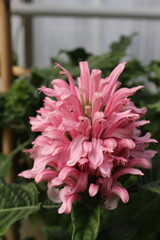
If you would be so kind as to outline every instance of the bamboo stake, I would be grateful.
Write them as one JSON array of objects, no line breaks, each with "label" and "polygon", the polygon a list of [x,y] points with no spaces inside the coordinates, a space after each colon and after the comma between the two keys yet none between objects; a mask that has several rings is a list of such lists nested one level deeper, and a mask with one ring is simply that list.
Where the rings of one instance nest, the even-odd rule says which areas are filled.
[{"label": "bamboo stake", "polygon": [[[1,68],[2,88],[2,92],[7,92],[9,89],[12,83],[12,59],[11,40],[11,36],[10,17],[10,7],[9,0],[0,0],[0,23],[1,51]],[[10,154],[10,153],[13,149],[13,134],[10,128],[5,128],[3,132],[2,141],[2,150],[3,154]],[[12,182],[12,177],[10,176],[8,180],[10,182]]]},{"label": "bamboo stake", "polygon": [[2,90],[3,92],[7,92],[12,82],[11,65],[12,67],[12,59],[11,54],[12,56],[11,45],[11,40],[10,21],[10,9],[9,0],[0,0],[0,24],[1,48],[1,66],[2,84]]},{"label": "bamboo stake", "polygon": [[[11,40],[11,36],[10,15],[10,1],[8,0],[0,0],[0,23],[1,51],[1,68],[2,86],[2,90],[3,92],[7,92],[12,82],[12,59]],[[2,148],[3,154],[9,154],[13,149],[13,133],[10,128],[5,128],[3,132],[2,139]],[[16,226],[12,225],[9,230],[7,234],[7,240],[18,240],[18,233],[16,230]],[[8,182],[12,182],[14,179],[14,175],[12,170],[11,173],[8,178]]]}]

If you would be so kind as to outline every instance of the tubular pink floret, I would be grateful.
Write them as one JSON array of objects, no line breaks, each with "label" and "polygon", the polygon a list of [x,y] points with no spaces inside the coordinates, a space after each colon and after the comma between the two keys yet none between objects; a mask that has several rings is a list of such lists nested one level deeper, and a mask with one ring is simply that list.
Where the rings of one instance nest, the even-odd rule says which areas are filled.
[{"label": "tubular pink floret", "polygon": [[127,190],[125,188],[118,186],[114,186],[114,188],[113,186],[111,191],[113,191],[111,192],[117,195],[122,199],[123,203],[127,203],[129,200],[129,196]]},{"label": "tubular pink floret", "polygon": [[72,77],[68,71],[59,64],[57,63],[55,63],[57,67],[61,68],[64,72],[64,75],[65,73],[68,78],[69,84],[70,84],[71,92],[76,95],[76,91],[74,81]]},{"label": "tubular pink floret", "polygon": [[[53,88],[47,88],[43,86],[39,89],[47,96],[44,100],[44,105],[37,112],[37,116],[29,118],[32,126],[32,131],[40,132],[40,135],[32,142],[33,148],[27,151],[34,160],[34,165],[32,169],[23,172],[18,175],[27,178],[34,178],[36,182],[44,181],[48,182],[48,195],[51,200],[56,203],[61,203],[58,213],[70,213],[71,211],[73,202],[81,200],[83,191],[92,197],[99,196],[103,198],[105,207],[110,210],[116,208],[120,199],[126,204],[129,199],[129,195],[127,191],[120,183],[120,177],[127,174],[143,176],[143,172],[136,168],[151,168],[151,160],[157,152],[156,151],[144,149],[151,142],[156,144],[157,140],[151,138],[151,134],[147,132],[145,136],[141,136],[141,126],[150,122],[146,120],[141,120],[146,111],[145,107],[141,108],[137,108],[129,98],[144,86],[140,86],[132,88],[119,88],[121,84],[117,81],[124,68],[126,63],[120,63],[112,72],[108,77],[102,79],[100,70],[96,69],[92,70],[91,73],[87,62],[80,62],[80,76],[78,79],[78,87],[76,87],[73,79],[69,72],[57,63],[56,64],[68,78],[69,84],[61,79],[56,79],[52,81]],[[52,100],[53,96],[57,100]]]}]

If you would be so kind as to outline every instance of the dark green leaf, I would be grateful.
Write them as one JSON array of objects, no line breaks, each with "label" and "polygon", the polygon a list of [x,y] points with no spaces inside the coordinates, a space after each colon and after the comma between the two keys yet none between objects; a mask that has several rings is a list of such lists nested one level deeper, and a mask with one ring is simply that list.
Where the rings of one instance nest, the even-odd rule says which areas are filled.
[{"label": "dark green leaf", "polygon": [[150,104],[149,103],[148,108],[153,109],[154,109],[158,112],[160,112],[160,101],[156,102],[152,104]]},{"label": "dark green leaf", "polygon": [[10,170],[12,164],[11,157],[10,155],[6,155],[0,154],[0,177],[1,177],[5,178],[7,175],[9,171],[9,168]]},{"label": "dark green leaf", "polygon": [[12,56],[13,60],[13,65],[18,65],[18,56],[16,52],[13,52]]},{"label": "dark green leaf", "polygon": [[80,61],[84,61],[87,60],[88,57],[92,55],[91,54],[86,52],[83,48],[79,48],[69,51],[65,50],[61,50],[60,52],[61,53],[59,54],[64,53],[68,56],[70,60],[73,65],[78,65]]},{"label": "dark green leaf", "polygon": [[107,211],[107,216],[106,224],[103,224],[103,229],[101,233],[98,237],[98,240],[136,240],[159,240],[155,236],[159,233],[160,215],[158,214],[160,210],[160,196],[155,193],[142,189],[130,195],[130,199],[128,203],[124,204],[120,202],[118,208],[112,211]]},{"label": "dark green leaf", "polygon": [[50,227],[45,227],[43,228],[46,240],[70,240],[71,238],[70,233],[66,230],[65,230],[61,227],[56,226],[52,226]]},{"label": "dark green leaf", "polygon": [[27,140],[27,141],[21,144],[16,148],[8,155],[0,154],[0,177],[6,178],[9,171],[12,165],[12,158],[19,152],[24,150],[27,145],[31,142],[31,140]]},{"label": "dark green leaf", "polygon": [[40,204],[38,198],[39,193],[38,192],[34,184],[30,183],[31,184],[8,184],[2,179],[0,179],[0,235],[4,234],[7,230],[10,225],[19,220],[27,217],[32,213],[38,211],[40,207]]},{"label": "dark green leaf", "polygon": [[46,199],[44,203],[43,201],[42,208],[47,209],[55,209],[60,207],[60,205],[55,203],[54,204],[52,200],[51,202],[51,200],[47,198],[47,201]]},{"label": "dark green leaf", "polygon": [[160,194],[160,181],[155,181],[157,182],[152,182],[143,186],[144,189],[145,187],[145,189],[155,193]]},{"label": "dark green leaf", "polygon": [[91,206],[93,207],[88,207],[80,203],[77,203],[74,207],[72,212],[72,216],[73,230],[72,240],[96,240],[98,234],[100,222],[100,207],[99,205]]},{"label": "dark green leaf", "polygon": [[4,120],[6,124],[10,124],[10,126],[20,126],[22,125],[23,130],[25,130],[24,125],[27,125],[29,116],[33,116],[35,113],[37,101],[37,90],[30,83],[28,79],[22,78],[18,78],[13,84],[9,90],[5,95],[4,111],[3,116],[4,114]]},{"label": "dark green leaf", "polygon": [[134,33],[130,36],[121,36],[119,40],[120,41],[114,42],[112,43],[110,47],[112,51],[117,53],[118,52],[124,52],[131,43],[134,36],[138,34]]}]

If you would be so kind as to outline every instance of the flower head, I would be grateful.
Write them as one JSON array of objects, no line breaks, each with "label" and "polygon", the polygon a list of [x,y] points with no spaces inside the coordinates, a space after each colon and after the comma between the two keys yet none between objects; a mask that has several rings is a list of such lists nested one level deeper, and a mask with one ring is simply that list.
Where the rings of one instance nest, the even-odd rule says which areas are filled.
[{"label": "flower head", "polygon": [[44,180],[48,182],[48,195],[54,202],[63,203],[59,209],[59,213],[70,213],[73,201],[81,199],[81,193],[85,191],[92,197],[98,194],[103,199],[107,209],[116,209],[119,198],[125,203],[130,199],[127,191],[118,180],[123,174],[144,175],[141,171],[134,167],[151,168],[151,158],[155,155],[155,151],[144,149],[149,142],[156,142],[156,140],[150,138],[152,134],[148,133],[144,136],[141,136],[140,126],[148,123],[149,121],[139,119],[146,113],[146,108],[137,108],[129,97],[144,86],[140,86],[131,88],[120,88],[120,82],[116,81],[124,69],[125,63],[119,64],[108,77],[102,79],[100,70],[95,69],[90,72],[87,62],[80,62],[80,76],[78,79],[78,86],[77,88],[69,72],[58,64],[56,64],[68,78],[68,83],[60,79],[56,79],[52,81],[53,89],[44,86],[39,89],[47,96],[44,100],[44,106],[38,110],[37,116],[29,118],[32,126],[32,131],[41,132],[33,143],[33,148],[27,151],[34,160],[34,165],[32,169],[23,172],[19,175],[28,178],[35,178],[36,183]]}]

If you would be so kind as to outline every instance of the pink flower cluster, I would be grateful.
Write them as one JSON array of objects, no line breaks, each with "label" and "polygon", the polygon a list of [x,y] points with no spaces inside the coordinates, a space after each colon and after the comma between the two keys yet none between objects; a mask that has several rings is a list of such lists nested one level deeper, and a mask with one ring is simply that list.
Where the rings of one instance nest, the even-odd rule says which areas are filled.
[{"label": "pink flower cluster", "polygon": [[65,74],[68,78],[69,84],[61,79],[56,79],[52,81],[53,89],[44,86],[39,89],[47,96],[44,100],[44,106],[38,110],[38,116],[29,118],[32,126],[32,131],[41,132],[41,135],[38,136],[33,143],[33,149],[27,150],[34,161],[34,165],[32,169],[23,172],[18,175],[28,178],[35,178],[35,182],[48,181],[48,195],[55,203],[62,203],[58,213],[70,213],[73,201],[81,199],[81,193],[85,191],[92,197],[98,194],[104,199],[104,204],[107,209],[116,209],[119,198],[125,203],[130,199],[127,191],[118,180],[123,174],[143,175],[142,172],[134,167],[151,168],[151,158],[155,155],[155,151],[144,149],[149,142],[157,142],[149,137],[152,135],[148,132],[145,136],[141,136],[140,126],[149,123],[149,121],[143,120],[138,120],[146,113],[146,108],[137,108],[129,98],[138,90],[144,87],[142,86],[130,88],[119,88],[120,84],[117,80],[125,67],[125,63],[119,64],[108,77],[102,79],[100,70],[95,69],[90,72],[87,62],[80,62],[80,77],[78,77],[78,86],[77,88],[69,72],[58,64],[56,64],[61,70],[61,74]]}]

